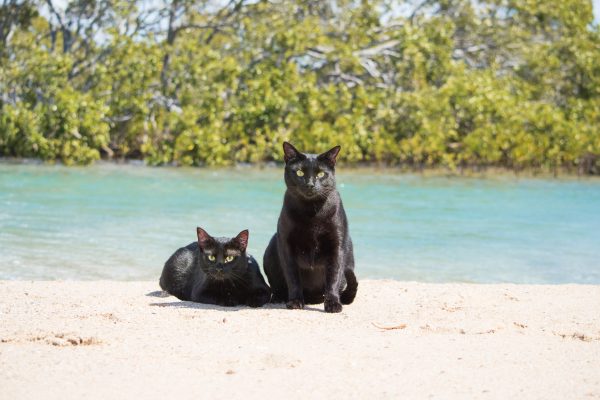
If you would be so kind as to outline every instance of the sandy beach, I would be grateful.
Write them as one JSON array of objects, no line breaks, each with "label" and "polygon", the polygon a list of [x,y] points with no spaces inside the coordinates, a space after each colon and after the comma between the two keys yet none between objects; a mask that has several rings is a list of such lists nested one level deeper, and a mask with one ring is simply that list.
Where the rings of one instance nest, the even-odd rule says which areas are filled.
[{"label": "sandy beach", "polygon": [[320,305],[294,312],[276,304],[258,310],[244,307],[226,308],[183,302],[171,297],[159,297],[157,282],[50,282],[0,281],[0,399],[217,398],[354,398],[484,398],[571,399],[600,398],[600,286],[570,285],[519,285],[425,284],[381,280],[360,282],[358,298],[340,314],[325,314]]}]

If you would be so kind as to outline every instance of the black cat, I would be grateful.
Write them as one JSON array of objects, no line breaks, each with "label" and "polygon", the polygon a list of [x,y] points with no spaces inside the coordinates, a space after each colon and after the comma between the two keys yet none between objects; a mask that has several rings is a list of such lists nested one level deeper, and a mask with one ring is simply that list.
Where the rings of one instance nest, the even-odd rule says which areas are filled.
[{"label": "black cat", "polygon": [[287,308],[294,309],[303,308],[305,303],[310,304],[324,303],[325,312],[340,312],[343,304],[351,304],[355,297],[358,284],[354,272],[353,245],[349,234],[347,218],[338,192],[335,185],[335,170],[336,158],[340,150],[339,145],[320,155],[301,153],[286,141],[283,145],[285,165],[285,181],[287,188],[281,213],[278,221],[277,232],[272,238],[264,254],[264,267],[273,295],[272,302],[286,302]]},{"label": "black cat", "polygon": [[271,293],[260,271],[257,261],[250,255],[246,254],[249,232],[245,230],[241,232],[234,239],[217,237],[212,237],[201,228],[197,228],[198,241],[177,250],[165,263],[160,280],[160,288],[182,300],[225,306],[247,305],[251,307],[260,307],[270,300]]}]

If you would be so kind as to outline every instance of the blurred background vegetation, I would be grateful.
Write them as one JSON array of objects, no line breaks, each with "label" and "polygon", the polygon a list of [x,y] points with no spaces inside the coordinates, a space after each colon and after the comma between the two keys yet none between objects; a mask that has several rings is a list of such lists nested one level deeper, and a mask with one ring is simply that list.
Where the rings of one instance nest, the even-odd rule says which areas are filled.
[{"label": "blurred background vegetation", "polygon": [[565,169],[581,173],[600,173],[600,31],[593,21],[592,3],[584,0],[285,1],[124,1],[82,0],[72,2],[0,0],[0,156],[31,157],[84,165],[98,159],[140,158],[151,164],[210,165],[281,160],[281,142],[289,139],[300,148],[319,151],[340,143],[344,162],[366,162],[413,167],[504,167],[514,169]]}]

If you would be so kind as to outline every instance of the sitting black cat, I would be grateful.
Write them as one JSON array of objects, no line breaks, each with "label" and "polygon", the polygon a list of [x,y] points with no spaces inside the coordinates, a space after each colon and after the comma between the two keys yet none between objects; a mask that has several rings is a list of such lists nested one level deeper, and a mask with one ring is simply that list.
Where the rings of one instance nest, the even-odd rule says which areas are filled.
[{"label": "sitting black cat", "polygon": [[212,237],[201,228],[197,228],[198,241],[177,250],[165,263],[160,280],[160,287],[165,291],[183,300],[226,306],[247,305],[251,307],[260,307],[270,300],[271,293],[263,278],[256,260],[250,255],[246,254],[249,233],[246,229],[233,238]]},{"label": "sitting black cat", "polygon": [[335,168],[336,158],[340,149],[339,145],[320,155],[301,153],[288,142],[283,144],[285,165],[285,181],[287,188],[285,193],[283,207],[278,221],[277,232],[272,238],[264,254],[264,268],[273,293],[273,302],[287,302],[287,308],[294,309],[303,308],[305,303],[312,304],[324,302],[325,312],[340,312],[343,304],[351,304],[355,297],[358,284],[354,272],[353,245],[349,234],[347,218],[338,192],[335,185]]}]

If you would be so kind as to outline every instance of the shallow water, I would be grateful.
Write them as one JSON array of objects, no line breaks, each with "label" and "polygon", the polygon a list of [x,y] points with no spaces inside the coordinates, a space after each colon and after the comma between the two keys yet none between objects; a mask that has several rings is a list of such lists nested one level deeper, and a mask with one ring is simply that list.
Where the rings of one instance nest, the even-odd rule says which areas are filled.
[{"label": "shallow water", "polygon": [[[0,279],[114,279],[121,280],[158,279],[164,262],[174,250],[195,240],[195,226],[201,226],[215,236],[233,236],[243,229],[250,228],[250,250],[259,260],[275,229],[284,191],[281,168],[258,169],[248,168],[221,170],[182,168],[152,168],[139,166],[106,164],[86,168],[19,164],[0,164]],[[510,175],[487,178],[431,177],[364,170],[342,170],[338,172],[338,184],[349,218],[357,262],[357,274],[362,277],[441,282],[590,283],[600,284],[600,181],[596,179],[520,179]]]}]

